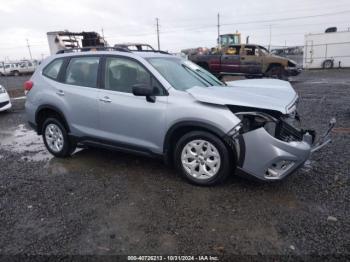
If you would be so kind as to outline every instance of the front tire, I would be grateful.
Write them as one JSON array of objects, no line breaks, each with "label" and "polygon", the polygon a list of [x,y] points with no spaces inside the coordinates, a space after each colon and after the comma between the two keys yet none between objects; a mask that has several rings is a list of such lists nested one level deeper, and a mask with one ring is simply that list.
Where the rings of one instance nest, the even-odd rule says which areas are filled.
[{"label": "front tire", "polygon": [[190,182],[197,185],[203,185],[207,186],[220,183],[224,181],[232,171],[232,159],[230,159],[230,154],[228,149],[224,143],[216,136],[208,132],[202,131],[192,131],[180,138],[176,145],[174,155],[174,162],[180,174]]},{"label": "front tire", "polygon": [[268,70],[266,75],[271,78],[274,78],[282,80],[286,80],[286,72],[285,72],[283,67],[281,66],[273,65],[275,66],[273,66]]},{"label": "front tire", "polygon": [[53,155],[60,158],[64,158],[69,156],[73,153],[77,146],[69,140],[68,134],[66,129],[59,119],[55,118],[49,118],[44,121],[43,125],[42,134],[45,145],[48,151]]}]

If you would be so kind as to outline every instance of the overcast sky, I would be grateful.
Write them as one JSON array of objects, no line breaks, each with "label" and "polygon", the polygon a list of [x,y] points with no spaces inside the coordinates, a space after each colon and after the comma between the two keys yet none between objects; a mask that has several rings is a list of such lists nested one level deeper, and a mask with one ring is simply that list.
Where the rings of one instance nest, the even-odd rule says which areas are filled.
[{"label": "overcast sky", "polygon": [[157,43],[156,36],[155,18],[158,17],[160,22],[160,37],[161,49],[176,52],[186,48],[202,46],[210,47],[215,46],[217,35],[217,13],[221,13],[221,33],[241,32],[244,40],[246,36],[250,35],[250,42],[268,45],[271,31],[271,45],[302,45],[305,33],[314,33],[323,32],[327,27],[337,26],[339,30],[348,30],[350,26],[350,0],[331,1],[327,0],[244,0],[222,0],[218,1],[208,0],[148,0],[144,1],[132,0],[68,0],[0,0],[0,61],[5,58],[18,59],[30,56],[25,42],[28,38],[34,59],[49,55],[46,32],[64,30],[77,31],[96,31],[100,33],[103,27],[105,37],[110,45],[123,42],[143,42],[148,43],[156,47]]}]

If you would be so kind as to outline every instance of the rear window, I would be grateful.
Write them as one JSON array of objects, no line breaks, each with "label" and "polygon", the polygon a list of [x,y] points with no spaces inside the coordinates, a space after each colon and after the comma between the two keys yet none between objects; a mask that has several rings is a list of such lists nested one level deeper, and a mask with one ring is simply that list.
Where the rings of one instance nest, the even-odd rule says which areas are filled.
[{"label": "rear window", "polygon": [[75,58],[71,58],[69,64],[67,68],[64,82],[68,84],[89,87],[97,87],[97,80],[99,60],[99,57],[77,57]]},{"label": "rear window", "polygon": [[45,68],[43,71],[43,75],[50,78],[54,80],[57,80],[61,67],[63,63],[63,58],[61,59],[57,59],[53,61],[47,66]]}]

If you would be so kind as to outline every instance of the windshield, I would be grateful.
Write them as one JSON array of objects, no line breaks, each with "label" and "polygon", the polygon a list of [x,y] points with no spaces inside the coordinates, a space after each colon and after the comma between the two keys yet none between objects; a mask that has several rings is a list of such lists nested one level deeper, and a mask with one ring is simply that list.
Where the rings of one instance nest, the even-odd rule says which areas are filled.
[{"label": "windshield", "polygon": [[221,86],[226,85],[214,76],[208,72],[192,62],[172,57],[161,57],[157,58],[146,58],[156,70],[176,89],[181,90],[186,90],[195,86],[207,87],[212,86]]}]

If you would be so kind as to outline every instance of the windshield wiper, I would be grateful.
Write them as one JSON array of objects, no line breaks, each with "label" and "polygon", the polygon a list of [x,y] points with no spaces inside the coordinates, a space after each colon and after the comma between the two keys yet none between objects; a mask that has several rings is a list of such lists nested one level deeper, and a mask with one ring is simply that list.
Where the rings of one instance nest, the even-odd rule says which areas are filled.
[{"label": "windshield wiper", "polygon": [[183,64],[182,65],[184,68],[186,70],[195,77],[201,82],[207,86],[212,86],[212,84],[210,83],[205,79],[197,73],[189,68]]},{"label": "windshield wiper", "polygon": [[213,86],[226,86],[226,83],[222,82],[219,80],[212,77],[199,69],[197,69],[196,72],[201,76],[208,82]]}]

